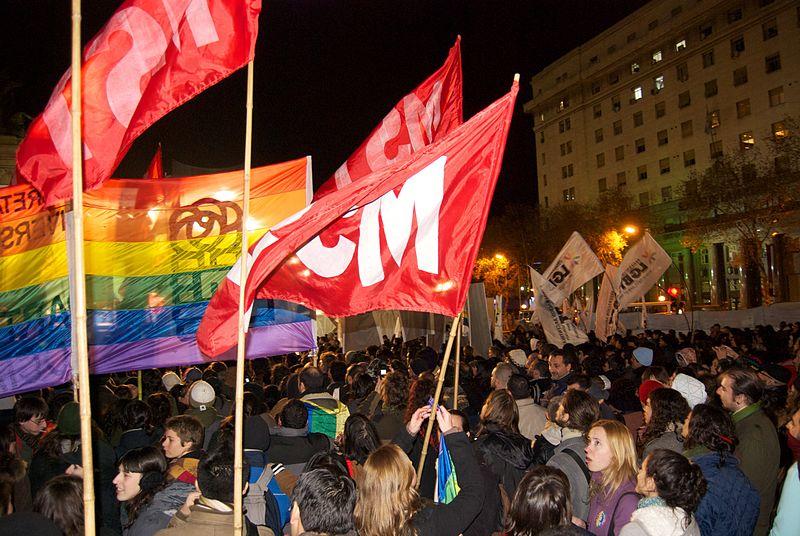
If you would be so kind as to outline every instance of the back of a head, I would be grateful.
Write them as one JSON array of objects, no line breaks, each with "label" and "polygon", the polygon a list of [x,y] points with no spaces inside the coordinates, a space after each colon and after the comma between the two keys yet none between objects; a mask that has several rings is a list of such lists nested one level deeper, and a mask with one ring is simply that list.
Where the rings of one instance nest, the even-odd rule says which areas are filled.
[{"label": "back of a head", "polygon": [[325,381],[325,377],[319,368],[311,366],[307,366],[301,371],[299,379],[300,383],[303,385],[305,393],[315,393],[323,390]]},{"label": "back of a head", "polygon": [[587,432],[592,424],[599,418],[600,410],[598,402],[587,393],[579,390],[569,389],[563,396],[561,403],[564,412],[568,414],[568,419],[566,423],[559,423],[567,427],[583,432]]},{"label": "back of a head", "polygon": [[139,428],[147,430],[150,428],[152,420],[152,413],[148,404],[141,400],[135,399],[128,402],[125,406],[123,411],[122,422],[125,430],[137,429]]},{"label": "back of a head", "polygon": [[331,379],[335,382],[344,382],[346,377],[348,368],[346,364],[342,361],[336,361],[332,362],[329,367],[329,372]]},{"label": "back of a head", "polygon": [[303,529],[308,532],[331,535],[346,534],[355,531],[354,514],[357,494],[354,481],[347,476],[324,468],[320,468],[303,473],[299,478],[292,494],[293,501],[297,504]]},{"label": "back of a head", "polygon": [[673,508],[682,508],[686,513],[685,523],[690,523],[691,515],[697,508],[707,488],[707,483],[700,468],[691,462],[683,455],[667,449],[655,449],[647,458],[643,465],[646,465],[646,475],[653,478],[658,496],[665,501],[667,505]]},{"label": "back of a head", "polygon": [[[229,504],[233,503],[234,467],[234,458],[232,445],[228,442],[221,442],[218,447],[208,452],[200,461],[198,465],[197,483],[203,497]],[[243,492],[248,480],[250,469],[247,461],[243,458],[242,477]]]},{"label": "back of a head", "polygon": [[503,387],[507,386],[509,380],[514,372],[514,367],[508,363],[502,362],[495,367],[493,372],[493,376],[498,383],[498,387]]},{"label": "back of a head", "polygon": [[530,387],[527,378],[520,374],[514,374],[509,378],[507,388],[515,400],[530,398]]},{"label": "back of a head", "polygon": [[281,425],[286,428],[297,429],[302,429],[307,426],[308,418],[308,411],[304,403],[298,399],[292,399],[284,406],[280,414]]},{"label": "back of a head", "polygon": [[380,447],[368,457],[363,467],[357,474],[357,482],[359,493],[354,515],[357,528],[361,536],[379,536],[402,533],[411,518],[421,507],[419,495],[414,487],[415,473],[413,466],[407,455],[395,444],[388,444]]},{"label": "back of a head", "polygon": [[343,454],[349,459],[363,465],[369,455],[380,447],[381,443],[374,425],[365,415],[358,413],[350,415],[345,423],[344,429]]},{"label": "back of a head", "polygon": [[37,494],[34,501],[34,511],[40,513],[58,526],[65,536],[78,536],[83,534],[84,530],[83,503],[83,492],[82,479],[74,476],[61,475],[47,481]]},{"label": "back of a head", "polygon": [[506,389],[492,391],[489,395],[481,410],[480,416],[481,430],[490,427],[495,427],[507,432],[513,432],[518,433],[519,414],[517,406],[510,393]]},{"label": "back of a head", "polygon": [[698,404],[692,410],[688,417],[687,436],[684,441],[684,448],[689,449],[702,446],[721,455],[728,453],[733,453],[738,442],[735,426],[729,413],[717,407],[707,404]]},{"label": "back of a head", "polygon": [[509,514],[509,521],[505,531],[510,535],[517,536],[526,536],[536,534],[543,530],[569,526],[572,518],[572,507],[569,482],[565,474],[561,470],[547,466],[537,466],[527,472],[520,482],[514,495]]}]

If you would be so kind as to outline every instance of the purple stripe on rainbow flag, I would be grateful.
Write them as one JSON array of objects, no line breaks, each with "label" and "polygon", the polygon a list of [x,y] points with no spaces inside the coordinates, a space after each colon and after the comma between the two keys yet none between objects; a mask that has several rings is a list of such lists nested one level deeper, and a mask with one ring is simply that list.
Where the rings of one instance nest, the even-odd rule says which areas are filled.
[{"label": "purple stripe on rainbow flag", "polygon": [[3,361],[0,379],[0,392],[3,396],[24,391],[31,391],[45,387],[58,385],[71,380],[70,353],[70,348],[60,348],[54,350],[46,351]]},{"label": "purple stripe on rainbow flag", "polygon": [[[189,336],[177,337],[164,337],[156,339],[147,339],[131,343],[91,346],[90,351],[90,364],[92,373],[97,374],[121,371],[191,365],[211,362],[209,358],[202,355],[197,347],[194,334]],[[316,345],[313,321],[305,321],[250,328],[247,339],[246,357],[250,359],[299,351],[304,351]],[[229,360],[237,358],[235,348],[213,360]]]}]

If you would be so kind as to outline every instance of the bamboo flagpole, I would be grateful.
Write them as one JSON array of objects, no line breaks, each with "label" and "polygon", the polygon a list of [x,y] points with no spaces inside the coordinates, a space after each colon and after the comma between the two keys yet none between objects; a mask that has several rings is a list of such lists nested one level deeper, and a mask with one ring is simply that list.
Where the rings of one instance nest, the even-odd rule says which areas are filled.
[{"label": "bamboo flagpole", "polygon": [[82,158],[82,90],[81,55],[81,0],[72,0],[72,42],[71,65],[71,108],[73,212],[73,222],[72,229],[75,254],[74,273],[74,288],[75,302],[71,304],[72,318],[76,340],[74,347],[77,352],[81,442],[83,475],[84,534],[91,536],[95,535],[95,511],[94,478],[92,451],[90,395],[89,388],[89,373],[84,254],[83,239],[83,181]]},{"label": "bamboo flagpole", "polygon": [[462,322],[459,322],[457,333],[456,344],[455,362],[454,379],[453,404],[453,409],[458,410],[459,381],[461,350],[462,326]]},{"label": "bamboo flagpole", "polygon": [[450,354],[451,352],[458,327],[460,325],[463,312],[460,312],[455,319],[451,328],[442,363],[431,409],[432,411],[429,417],[416,476],[416,482],[415,486],[419,487],[423,468],[434,423],[437,409],[442,389]]},{"label": "bamboo flagpole", "polygon": [[233,492],[234,502],[233,524],[235,536],[241,536],[243,532],[243,498],[242,493],[243,483],[242,479],[243,457],[243,405],[244,383],[245,353],[245,338],[247,327],[245,323],[245,290],[249,264],[248,257],[247,222],[249,214],[251,167],[253,90],[254,66],[252,59],[248,64],[247,77],[246,104],[246,126],[242,210],[242,230],[240,268],[238,322],[238,331],[234,423],[235,427],[234,444],[234,488]]}]

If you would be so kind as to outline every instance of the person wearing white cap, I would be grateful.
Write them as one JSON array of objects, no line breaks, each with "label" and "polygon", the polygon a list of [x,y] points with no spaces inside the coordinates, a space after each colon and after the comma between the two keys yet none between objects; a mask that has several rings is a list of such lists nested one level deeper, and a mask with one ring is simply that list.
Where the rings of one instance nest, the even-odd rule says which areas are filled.
[{"label": "person wearing white cap", "polygon": [[707,399],[707,395],[705,386],[700,380],[679,372],[673,380],[671,387],[682,395],[686,399],[690,409],[699,404],[705,403]]},{"label": "person wearing white cap", "polygon": [[216,397],[213,387],[207,382],[203,380],[193,382],[189,390],[188,396],[191,407],[184,414],[197,418],[201,423],[205,429],[220,418],[214,406],[214,402]]},{"label": "person wearing white cap", "polygon": [[174,386],[183,383],[177,373],[172,371],[168,371],[162,375],[161,380],[166,392],[170,392]]}]

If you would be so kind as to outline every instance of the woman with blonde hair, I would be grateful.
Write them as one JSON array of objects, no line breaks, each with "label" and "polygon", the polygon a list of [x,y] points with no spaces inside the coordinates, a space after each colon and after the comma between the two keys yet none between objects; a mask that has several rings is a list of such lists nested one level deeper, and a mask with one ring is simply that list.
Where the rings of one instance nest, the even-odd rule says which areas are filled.
[{"label": "woman with blonde hair", "polygon": [[636,492],[637,460],[636,448],[632,435],[626,426],[618,421],[600,420],[593,424],[589,430],[586,450],[586,465],[592,473],[590,488],[590,499],[587,531],[598,536],[614,536],[628,523],[637,506],[639,496]]},{"label": "woman with blonde hair", "polygon": [[416,411],[403,432],[397,438],[398,445],[390,444],[382,446],[370,454],[363,466],[357,473],[358,497],[354,514],[359,536],[434,535],[457,535],[463,533],[480,511],[484,498],[483,481],[481,472],[466,435],[460,430],[454,427],[450,413],[441,406],[437,407],[436,418],[440,432],[444,437],[456,471],[460,491],[449,504],[430,505],[421,499],[415,487],[416,479],[415,469],[406,454],[412,447],[423,421],[432,415],[430,406],[423,406]]}]

